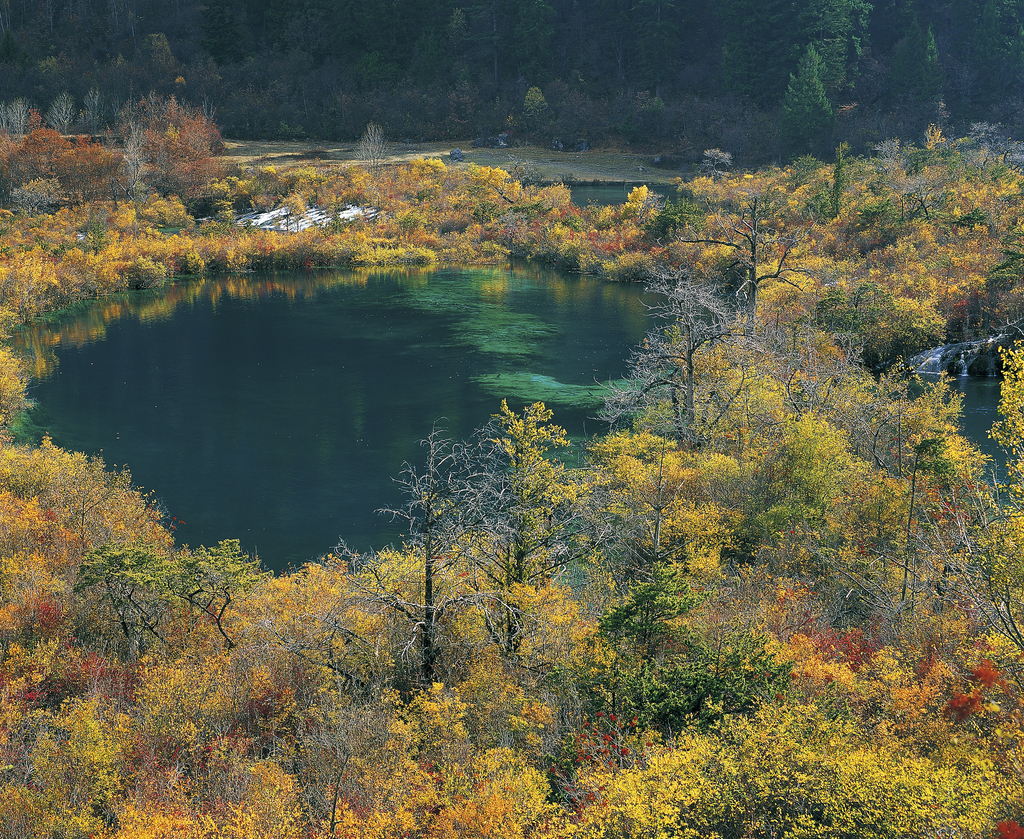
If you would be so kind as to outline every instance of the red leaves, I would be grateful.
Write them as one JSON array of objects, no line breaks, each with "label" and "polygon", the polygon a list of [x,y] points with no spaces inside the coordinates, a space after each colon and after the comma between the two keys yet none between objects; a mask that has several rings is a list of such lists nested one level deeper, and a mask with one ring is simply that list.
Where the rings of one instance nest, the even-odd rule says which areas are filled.
[{"label": "red leaves", "polygon": [[998,839],[1024,839],[1024,830],[1016,820],[1008,820],[997,823],[997,833]]},{"label": "red leaves", "polygon": [[[969,679],[978,685],[968,694],[956,692],[943,709],[943,716],[959,724],[982,708],[985,692],[998,685],[1005,690],[1006,686],[1001,677],[1000,672],[990,660],[986,659],[971,669]],[[1024,839],[1024,832],[1019,837]]]},{"label": "red leaves", "polygon": [[858,628],[853,628],[840,633],[830,629],[823,632],[815,638],[815,645],[819,653],[847,664],[853,672],[858,672],[865,664],[869,662],[878,650],[880,646],[877,642],[868,638],[863,630]]},{"label": "red leaves", "polygon": [[953,697],[947,703],[942,712],[945,717],[956,723],[961,723],[981,708],[982,698],[981,692],[976,690],[968,694],[954,693]]},{"label": "red leaves", "polygon": [[989,690],[997,684],[1003,685],[999,671],[990,660],[985,659],[978,665],[971,669],[971,679],[981,685],[984,689]]}]

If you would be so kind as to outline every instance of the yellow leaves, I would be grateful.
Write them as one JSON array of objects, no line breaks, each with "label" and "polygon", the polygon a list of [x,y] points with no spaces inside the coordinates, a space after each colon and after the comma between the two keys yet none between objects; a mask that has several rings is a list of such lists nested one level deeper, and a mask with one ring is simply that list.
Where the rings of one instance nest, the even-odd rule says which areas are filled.
[{"label": "yellow leaves", "polygon": [[467,706],[454,691],[447,690],[441,683],[434,683],[430,688],[417,694],[407,708],[402,726],[411,726],[410,730],[402,731],[414,752],[420,759],[443,765],[453,764],[461,761],[456,759],[463,757],[468,744],[468,734],[465,724]]},{"label": "yellow leaves", "polygon": [[551,732],[554,721],[552,707],[531,697],[510,671],[493,648],[484,648],[468,664],[468,674],[458,687],[459,694],[466,703],[466,725],[473,742],[480,748],[490,748],[502,743],[511,743],[521,757],[534,759],[539,758],[547,735]]},{"label": "yellow leaves", "polygon": [[925,148],[932,150],[943,147],[947,142],[940,127],[934,124],[930,124],[926,130],[925,135]]},{"label": "yellow leaves", "polygon": [[950,724],[940,715],[953,679],[949,666],[938,658],[921,661],[908,660],[899,651],[887,647],[880,650],[874,655],[872,667],[860,679],[859,692],[880,721],[884,720],[903,742],[929,752],[940,751],[948,745],[950,738]]},{"label": "yellow leaves", "polygon": [[0,427],[7,427],[27,406],[25,391],[25,372],[19,359],[6,347],[0,347]]},{"label": "yellow leaves", "polygon": [[161,797],[143,798],[120,806],[117,810],[117,829],[102,832],[104,839],[245,839],[295,839],[307,835],[300,805],[298,786],[293,778],[271,761],[248,762],[241,770],[241,793],[238,801],[220,802],[218,807],[199,812],[193,809],[179,786]]},{"label": "yellow leaves", "polygon": [[964,768],[946,768],[887,747],[864,748],[848,725],[827,719],[812,709],[763,706],[753,718],[728,718],[708,736],[683,732],[674,748],[652,753],[644,766],[615,773],[599,770],[583,782],[593,790],[598,802],[582,810],[575,823],[556,823],[541,836],[622,839],[762,835],[801,837],[841,835],[860,836],[926,835],[940,830],[972,830],[991,817],[998,797],[994,775],[982,771],[971,774],[969,783],[956,786]]},{"label": "yellow leaves", "polygon": [[856,683],[855,675],[845,662],[822,660],[811,638],[802,634],[797,634],[790,638],[787,646],[780,650],[779,656],[793,663],[794,687],[803,696],[813,700],[819,700],[832,696],[837,691],[845,697],[853,696]]},{"label": "yellow leaves", "polygon": [[299,801],[299,790],[294,778],[286,773],[276,764],[269,761],[261,761],[250,766],[247,773],[248,777],[244,797],[241,803],[231,806],[227,817],[220,826],[218,835],[227,839],[250,839],[255,836],[264,839],[297,839],[304,835],[302,813]]},{"label": "yellow leaves", "polygon": [[96,701],[74,700],[65,704],[54,721],[54,728],[43,732],[37,741],[34,752],[36,780],[51,810],[57,817],[57,822],[72,825],[71,835],[93,833],[103,825],[99,814],[109,810],[122,781],[117,766],[117,749],[100,715]]},{"label": "yellow leaves", "polygon": [[553,812],[554,808],[546,799],[546,786],[543,776],[525,761],[523,756],[507,748],[496,748],[482,753],[473,760],[470,774],[472,794],[466,797],[457,796],[429,822],[425,835],[431,839],[506,839],[516,839],[532,834],[532,829],[544,816]]},{"label": "yellow leaves", "polygon": [[619,432],[596,442],[591,449],[592,460],[600,471],[599,481],[613,490],[608,510],[627,520],[638,518],[644,523],[645,544],[653,551],[653,539],[657,538],[662,556],[682,555],[691,573],[709,583],[717,574],[721,553],[732,541],[732,524],[729,514],[712,501],[709,491],[717,481],[716,468],[722,465],[735,466],[735,461],[721,455],[698,455],[678,449],[673,442],[648,432]]},{"label": "yellow leaves", "polygon": [[447,174],[447,168],[441,158],[431,157],[429,158],[423,158],[413,161],[409,164],[410,172],[410,176],[416,180],[423,180],[431,178],[439,178]]},{"label": "yellow leaves", "polygon": [[136,692],[140,713],[136,736],[144,738],[150,747],[166,760],[182,759],[189,762],[197,761],[200,752],[214,733],[213,725],[221,715],[217,713],[218,676],[224,677],[214,669],[152,663],[144,670]]},{"label": "yellow leaves", "polygon": [[627,211],[638,215],[649,196],[649,188],[645,185],[640,185],[631,190],[625,203]]},{"label": "yellow leaves", "polygon": [[1006,451],[1008,462],[1007,466],[1010,479],[1010,490],[1020,507],[1024,497],[1024,350],[1001,351],[1003,378],[999,408],[1001,419],[992,426],[991,437]]}]

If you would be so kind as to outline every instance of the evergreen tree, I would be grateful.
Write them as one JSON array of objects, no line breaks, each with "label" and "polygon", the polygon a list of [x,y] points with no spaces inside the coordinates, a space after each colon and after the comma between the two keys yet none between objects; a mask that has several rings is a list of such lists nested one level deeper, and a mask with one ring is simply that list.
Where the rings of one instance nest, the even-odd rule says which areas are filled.
[{"label": "evergreen tree", "polygon": [[547,67],[551,53],[551,44],[554,33],[552,23],[555,13],[550,3],[545,0],[520,0],[515,7],[515,16],[512,28],[512,46],[510,58],[514,62],[517,75],[532,81],[547,82]]},{"label": "evergreen tree", "polygon": [[866,0],[801,0],[796,32],[789,35],[797,43],[811,43],[821,58],[821,79],[827,91],[833,92],[849,87],[857,72],[857,65],[863,53],[867,37],[868,18],[872,7]]},{"label": "evergreen tree", "polygon": [[795,75],[790,75],[790,82],[783,101],[783,116],[782,127],[783,139],[792,152],[801,153],[810,151],[816,139],[833,124],[834,113],[821,78],[822,68],[821,60],[813,45],[809,45]]},{"label": "evergreen tree", "polygon": [[942,85],[942,73],[938,58],[938,53],[933,31],[930,26],[925,34],[916,18],[910,26],[905,37],[897,46],[894,57],[892,75],[892,91],[894,99],[912,97],[919,103],[927,106],[937,102]]},{"label": "evergreen tree", "polygon": [[761,103],[777,102],[784,95],[787,78],[797,69],[803,47],[808,44],[815,46],[820,62],[819,75],[827,90],[837,90],[846,86],[855,73],[866,39],[870,5],[864,0],[725,0],[722,12],[726,80],[733,91],[744,94]]},{"label": "evergreen tree", "polygon": [[242,42],[241,21],[233,0],[209,0],[202,12],[202,36],[199,43],[217,62],[224,63],[239,60],[243,55],[241,47]]},{"label": "evergreen tree", "polygon": [[14,38],[13,33],[11,28],[7,28],[5,32],[2,40],[0,40],[0,64],[17,61],[19,57],[20,52]]},{"label": "evergreen tree", "polygon": [[670,79],[673,69],[678,65],[681,35],[680,28],[684,21],[685,5],[671,0],[639,0],[632,8],[632,22],[637,46],[636,53],[639,75],[636,81],[641,87],[649,87],[653,96],[660,96],[660,84]]},{"label": "evergreen tree", "polygon": [[791,3],[784,0],[727,0],[723,9],[725,40],[723,45],[726,79],[731,90],[761,103],[777,102],[788,74],[792,72],[795,61],[792,33],[795,22]]},{"label": "evergreen tree", "polygon": [[1008,94],[1013,95],[1020,83],[1022,64],[1022,25],[1024,21],[1024,10],[1019,2],[1008,0],[987,0],[982,8],[979,22],[970,39],[969,65],[984,82],[974,94],[975,105],[997,104]]}]

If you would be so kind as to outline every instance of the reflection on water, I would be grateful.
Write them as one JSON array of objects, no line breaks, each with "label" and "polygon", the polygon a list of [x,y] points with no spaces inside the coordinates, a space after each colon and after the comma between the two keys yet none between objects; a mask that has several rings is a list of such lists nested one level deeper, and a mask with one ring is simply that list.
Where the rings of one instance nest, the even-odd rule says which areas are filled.
[{"label": "reflection on water", "polygon": [[406,461],[420,463],[419,441],[439,418],[454,438],[468,437],[507,398],[514,409],[540,398],[555,410],[555,420],[577,436],[601,429],[592,418],[600,407],[600,384],[623,374],[624,361],[650,325],[639,289],[525,267],[472,270],[285,273],[202,280],[98,301],[25,329],[19,339],[37,374],[31,395],[39,404],[34,420],[62,447],[101,454],[110,465],[128,464],[137,483],[155,491],[170,513],[186,521],[177,536],[195,546],[234,536],[276,570],[303,562],[328,550],[340,536],[359,549],[382,545],[398,536],[390,520],[374,515],[375,509],[403,501],[392,480]]},{"label": "reflection on water", "polygon": [[951,387],[963,394],[963,410],[961,418],[961,428],[964,434],[978,446],[984,454],[989,455],[995,464],[1005,463],[1005,457],[1001,449],[989,436],[992,425],[999,419],[998,410],[1000,395],[1001,377],[972,377],[962,376],[950,379]]},{"label": "reflection on water", "polygon": [[[613,205],[625,203],[631,190],[643,184],[639,182],[621,182],[617,183],[589,184],[569,184],[573,203],[580,207],[585,207],[589,203],[601,205]],[[666,195],[674,194],[674,187],[667,185],[655,185],[650,187],[651,191]]]}]

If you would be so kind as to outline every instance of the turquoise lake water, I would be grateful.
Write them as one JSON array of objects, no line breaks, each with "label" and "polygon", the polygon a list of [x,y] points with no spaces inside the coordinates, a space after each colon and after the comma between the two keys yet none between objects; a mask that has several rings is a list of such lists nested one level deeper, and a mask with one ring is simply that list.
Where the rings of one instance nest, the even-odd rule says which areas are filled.
[{"label": "turquoise lake water", "polygon": [[406,461],[420,463],[419,442],[438,421],[454,439],[467,438],[497,411],[504,397],[515,410],[540,399],[556,412],[554,420],[577,438],[600,431],[601,384],[622,375],[630,352],[650,326],[641,289],[524,266],[465,270],[256,274],[188,283],[94,302],[22,332],[21,344],[34,353],[38,375],[30,395],[39,403],[33,420],[60,446],[102,456],[109,466],[128,465],[137,484],[152,490],[170,515],[184,521],[177,538],[194,546],[233,537],[277,571],[324,555],[341,537],[355,548],[381,547],[401,536],[395,524],[374,511],[403,503],[393,479]]},{"label": "turquoise lake water", "polygon": [[[486,269],[275,273],[202,280],[95,301],[22,331],[19,343],[34,359],[34,420],[59,446],[102,456],[109,466],[128,465],[137,484],[152,490],[166,512],[184,522],[176,536],[192,546],[234,537],[278,571],[324,555],[341,539],[360,550],[399,540],[399,528],[376,510],[404,501],[394,481],[406,462],[420,464],[419,442],[437,422],[452,438],[466,439],[496,411],[504,397],[515,410],[540,399],[556,412],[554,420],[578,439],[600,432],[601,384],[619,377],[650,324],[641,288],[523,266]],[[991,455],[998,451],[986,435],[998,413],[999,379],[958,379],[950,384],[964,393],[963,431]]]}]

